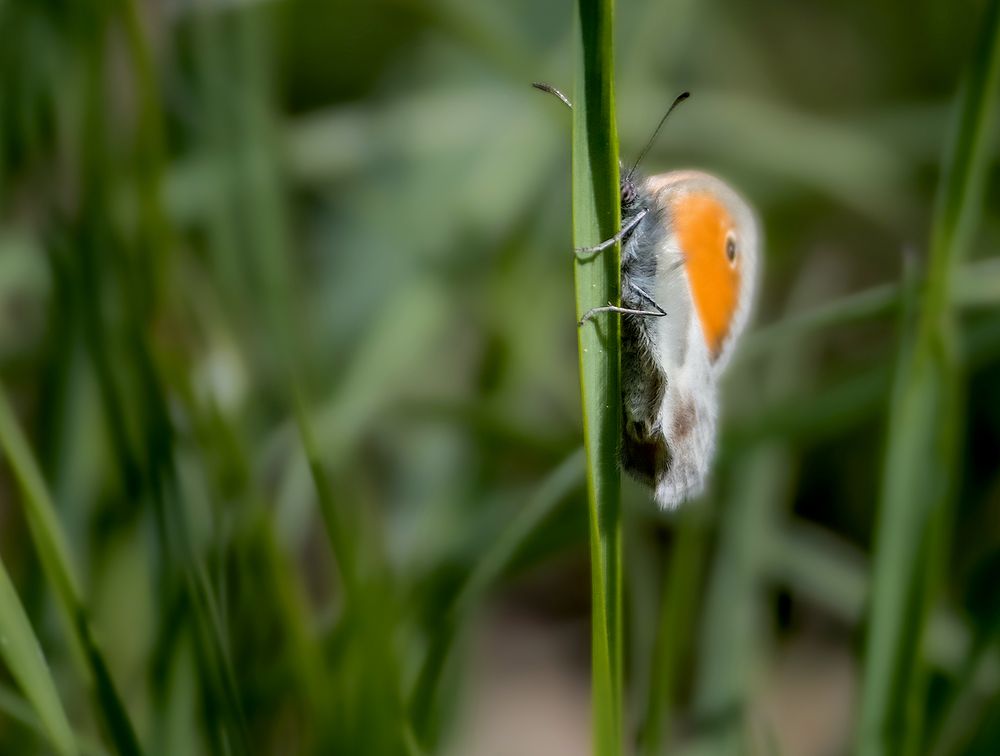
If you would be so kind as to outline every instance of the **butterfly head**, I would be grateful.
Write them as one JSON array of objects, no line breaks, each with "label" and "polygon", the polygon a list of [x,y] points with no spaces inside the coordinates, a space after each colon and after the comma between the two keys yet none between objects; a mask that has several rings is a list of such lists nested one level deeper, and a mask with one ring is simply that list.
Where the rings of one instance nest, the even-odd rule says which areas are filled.
[{"label": "butterfly head", "polygon": [[620,192],[621,214],[623,218],[628,216],[636,210],[639,201],[638,190],[631,170],[626,171],[624,166],[620,166]]}]

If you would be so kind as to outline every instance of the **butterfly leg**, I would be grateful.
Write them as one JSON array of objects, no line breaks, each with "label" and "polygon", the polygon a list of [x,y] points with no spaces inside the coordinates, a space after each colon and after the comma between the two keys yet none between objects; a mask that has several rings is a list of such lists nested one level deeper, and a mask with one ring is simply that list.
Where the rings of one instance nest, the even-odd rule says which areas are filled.
[{"label": "butterfly leg", "polygon": [[654,304],[658,310],[640,310],[615,306],[609,303],[607,306],[595,307],[587,311],[578,322],[581,327],[585,322],[600,313],[607,312],[611,312],[626,315],[636,315],[658,317],[666,316],[666,312]]},{"label": "butterfly leg", "polygon": [[664,317],[668,314],[653,298],[639,287],[634,284],[629,284],[631,289],[638,293],[641,297],[650,303],[654,309],[652,310],[644,310],[632,308],[615,306],[610,303],[606,306],[592,308],[586,312],[580,320],[578,324],[582,326],[584,322],[590,319],[596,315],[603,312],[613,312],[628,315],[636,315],[654,317]]},{"label": "butterfly leg", "polygon": [[657,312],[653,313],[648,312],[644,313],[659,317],[662,317],[667,315],[666,311],[646,292],[638,286],[633,283],[628,283],[631,289],[640,295],[640,297],[652,305],[652,306]]},{"label": "butterfly leg", "polygon": [[643,208],[616,234],[610,238],[594,246],[575,248],[575,254],[579,257],[584,258],[588,258],[624,240],[632,233],[642,220],[649,213],[649,208]]}]

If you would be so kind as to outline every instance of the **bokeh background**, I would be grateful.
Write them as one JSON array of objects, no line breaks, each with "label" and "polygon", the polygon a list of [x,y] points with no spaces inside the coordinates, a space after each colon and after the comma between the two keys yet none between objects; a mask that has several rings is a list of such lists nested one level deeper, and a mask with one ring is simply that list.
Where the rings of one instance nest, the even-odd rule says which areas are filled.
[{"label": "bokeh background", "polygon": [[[0,558],[16,594],[0,603],[7,632],[23,605],[79,748],[88,754],[129,752],[130,729],[147,754],[586,754],[589,741],[589,578],[570,237],[569,116],[559,104],[528,86],[538,79],[572,90],[571,0],[374,0],[364,3],[261,0],[0,1],[0,377],[3,385]],[[764,274],[753,326],[724,382],[722,441],[708,497],[676,513],[658,512],[645,489],[625,481],[628,741],[645,742],[652,708],[670,753],[838,754],[851,752],[859,706],[876,512],[905,273],[926,259],[933,200],[962,69],[975,38],[984,2],[620,0],[617,4],[618,122],[625,161],[635,156],[673,96],[687,88],[694,96],[674,114],[642,167],[649,173],[694,166],[724,175],[758,207],[765,229]],[[1000,556],[1000,181],[991,166],[981,224],[956,279],[962,388],[961,442],[947,551],[925,642],[931,675],[921,753],[1000,753],[998,636]],[[53,753],[53,731],[8,654],[0,669],[0,754]],[[33,520],[49,501],[58,522]],[[109,717],[119,699],[129,723]],[[55,576],[70,572],[75,595]]]}]

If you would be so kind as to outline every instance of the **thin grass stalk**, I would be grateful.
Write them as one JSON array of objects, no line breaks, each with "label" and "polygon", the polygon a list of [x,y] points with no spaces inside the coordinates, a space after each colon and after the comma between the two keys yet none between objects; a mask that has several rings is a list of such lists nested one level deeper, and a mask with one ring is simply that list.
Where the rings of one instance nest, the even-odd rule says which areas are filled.
[{"label": "thin grass stalk", "polygon": [[996,626],[987,626],[985,630],[981,627],[974,629],[978,634],[969,645],[969,649],[955,675],[955,680],[927,730],[926,751],[935,756],[962,752],[961,747],[966,739],[981,729],[982,719],[995,705],[995,687],[992,696],[983,696],[978,679],[986,676],[990,662],[996,662],[995,650],[998,633]]},{"label": "thin grass stalk", "polygon": [[27,440],[16,421],[4,388],[0,384],[0,444],[22,493],[25,516],[46,577],[52,586],[57,604],[70,630],[75,647],[82,651],[88,674],[95,690],[98,712],[119,754],[141,754],[134,729],[112,679],[103,655],[95,641],[87,612],[83,604],[76,572],[72,564],[66,538],[55,512],[51,497]]},{"label": "thin grass stalk", "polygon": [[[589,511],[592,584],[592,689],[594,754],[614,756],[622,752],[622,589],[622,536],[619,469],[617,459],[621,421],[620,372],[620,321],[616,315],[601,315],[578,328],[578,339]],[[573,124],[573,214],[575,246],[590,246],[615,235],[620,225],[618,143],[614,116],[613,47],[613,0],[578,0],[576,11],[576,72]],[[575,266],[577,318],[596,305],[620,304],[620,246],[615,245],[589,261],[578,260]]]},{"label": "thin grass stalk", "polygon": [[313,482],[319,508],[331,550],[339,575],[345,603],[349,604],[357,598],[360,587],[358,561],[356,545],[346,514],[333,496],[333,488],[321,458],[301,389],[292,378],[291,383],[297,428]]},{"label": "thin grass stalk", "polygon": [[[82,53],[86,68],[81,141],[83,199],[80,210],[80,279],[85,290],[99,293],[82,301],[83,320],[116,459],[119,464],[126,499],[151,503],[158,538],[165,558],[165,587],[183,589],[193,613],[202,662],[200,669],[224,718],[223,727],[230,748],[239,754],[248,751],[245,723],[216,598],[192,538],[177,480],[174,452],[175,434],[167,404],[167,392],[149,342],[161,278],[157,265],[170,249],[170,230],[162,213],[159,192],[163,179],[162,140],[151,60],[134,3],[130,2],[114,8],[122,15],[114,17],[96,11],[89,19],[92,26]],[[107,35],[116,23],[123,23],[141,95],[132,159],[123,170],[108,148],[105,69]],[[139,194],[139,212],[133,238],[117,227],[110,199],[119,181]],[[112,295],[126,315],[119,329],[104,311],[103,299]],[[99,692],[108,670],[95,666]],[[88,632],[83,636],[93,645]]]},{"label": "thin grass stalk", "polygon": [[235,143],[234,159],[240,182],[232,187],[240,221],[246,228],[240,264],[248,269],[246,287],[253,297],[245,302],[260,320],[262,341],[274,358],[271,372],[278,390],[289,398],[330,546],[337,568],[344,598],[335,631],[351,649],[350,670],[338,669],[338,675],[327,675],[327,689],[320,694],[345,704],[337,713],[345,720],[327,728],[339,747],[358,752],[391,752],[404,749],[412,736],[404,711],[401,672],[391,629],[398,624],[393,575],[381,547],[382,536],[373,520],[371,533],[365,527],[364,509],[343,490],[344,470],[321,457],[322,443],[317,438],[307,399],[308,354],[303,345],[296,301],[288,215],[282,191],[284,181],[275,126],[271,117],[271,10],[249,7],[234,15],[228,33],[215,35],[221,43],[230,35],[240,80],[230,103],[237,123],[227,137]]},{"label": "thin grass stalk", "polygon": [[660,756],[670,737],[671,715],[684,655],[690,648],[705,562],[709,529],[708,514],[703,508],[687,507],[678,516],[676,535],[672,543],[668,565],[662,580],[659,615],[651,660],[651,675],[645,711],[639,734],[638,752],[644,756]]},{"label": "thin grass stalk", "polygon": [[720,521],[717,550],[708,584],[700,630],[700,662],[696,677],[695,715],[699,721],[709,723],[700,744],[710,753],[726,754],[747,752],[748,703],[763,637],[761,609],[764,577],[762,568],[767,540],[781,507],[788,498],[790,470],[793,461],[789,450],[778,441],[758,443],[746,450],[735,463],[728,478],[725,500],[719,502]]},{"label": "thin grass stalk", "polygon": [[[870,591],[870,575],[865,559],[854,547],[823,528],[798,522],[776,530],[767,544],[767,562],[764,566],[767,579],[773,585],[785,588],[822,608],[842,622],[852,626],[862,621]],[[932,616],[927,629],[927,658],[930,665],[949,677],[957,680],[955,687],[975,698],[986,700],[1000,691],[1000,684],[995,675],[999,658],[993,646],[981,650],[974,634],[983,631],[959,615],[938,609]],[[925,738],[926,753],[934,751],[931,738]],[[947,702],[936,708],[940,714],[948,715]]]},{"label": "thin grass stalk", "polygon": [[987,7],[959,99],[955,129],[946,154],[933,217],[928,271],[919,292],[913,327],[904,338],[897,366],[894,393],[890,413],[877,528],[870,625],[868,632],[857,752],[863,756],[918,753],[922,746],[927,675],[925,632],[931,607],[937,597],[945,561],[958,463],[961,407],[961,383],[952,298],[952,281],[959,261],[965,255],[979,215],[992,134],[990,126],[1000,91],[1000,0],[993,0]]},{"label": "thin grass stalk", "polygon": [[[17,724],[44,737],[45,733],[45,726],[36,713],[16,692],[5,685],[0,684],[0,713],[7,717],[9,721]],[[109,751],[100,744],[89,737],[78,733],[74,733],[75,745],[80,756],[109,756]]]},{"label": "thin grass stalk", "polygon": [[[246,284],[247,275],[240,245],[239,222],[245,205],[239,173],[247,140],[237,135],[237,130],[244,130],[251,119],[245,111],[245,100],[261,88],[247,80],[257,80],[246,71],[261,64],[252,53],[252,42],[236,49],[231,18],[212,9],[200,6],[193,10],[194,50],[204,114],[202,130],[203,150],[215,156],[213,166],[220,191],[211,194],[207,220],[210,241],[207,246],[213,257],[220,296],[226,313],[235,320],[247,318],[264,297],[253,296]],[[303,605],[292,583],[287,557],[275,542],[273,518],[261,508],[255,552],[270,564],[283,624],[293,639],[298,673],[311,694],[311,702],[318,708],[323,706],[325,678],[317,644],[309,634]],[[269,178],[253,185],[273,184],[268,197],[280,195],[280,182]],[[279,327],[270,325],[271,343],[283,348],[289,340],[275,336]],[[293,373],[294,367],[290,356],[280,361]],[[254,483],[249,475],[243,482],[249,493]],[[241,447],[241,467],[250,463]],[[263,503],[254,492],[254,507],[262,507]],[[261,222],[259,213],[251,213],[255,225]],[[239,71],[242,77],[234,82],[232,71]],[[323,486],[319,493],[321,504],[327,487]],[[313,455],[307,455],[312,468],[316,463]],[[260,238],[253,224],[252,239]],[[247,23],[240,17],[241,28]],[[228,431],[236,438],[235,429]]]},{"label": "thin grass stalk", "polygon": [[71,756],[78,751],[71,729],[41,647],[2,560],[0,560],[0,656],[32,706],[38,718],[39,732],[48,740],[54,751],[62,756]]},{"label": "thin grass stalk", "polygon": [[462,628],[467,625],[475,608],[479,606],[489,590],[504,574],[527,542],[581,484],[585,471],[583,449],[577,449],[548,474],[524,506],[474,565],[448,604],[416,678],[409,704],[410,714],[416,736],[425,744],[433,715],[437,711],[442,677]]},{"label": "thin grass stalk", "polygon": [[[838,327],[880,318],[897,311],[901,298],[901,284],[897,282],[879,285],[811,308],[801,313],[785,317],[748,335],[746,342],[737,354],[738,363],[743,364],[755,357],[781,347],[787,340]],[[1000,297],[1000,259],[990,258],[966,263],[956,272],[952,294],[952,303],[957,306],[970,308],[993,305]]]},{"label": "thin grass stalk", "polygon": [[[767,734],[768,722],[748,716],[755,676],[765,633],[761,611],[768,547],[793,490],[797,458],[787,439],[777,436],[748,444],[732,465],[718,513],[719,527],[718,542],[701,625],[701,661],[698,669],[695,700],[696,715],[702,720],[713,723],[705,737],[713,753],[739,752],[749,747],[751,722]],[[782,397],[808,377],[813,362],[809,342],[801,338],[786,340],[763,371],[763,381],[758,381],[760,398]],[[797,279],[786,308],[795,312],[819,290],[828,274],[821,262],[807,267]]]},{"label": "thin grass stalk", "polygon": [[[228,634],[224,626],[224,611],[200,554],[196,551],[182,501],[177,495],[178,486],[173,447],[174,433],[165,404],[165,391],[153,358],[136,328],[130,335],[134,340],[134,359],[151,414],[145,441],[148,482],[157,516],[173,554],[173,560],[181,565],[186,589],[193,607],[198,631],[195,635],[203,645],[202,652],[209,663],[205,671],[224,712],[228,745],[237,752],[247,752],[249,748],[247,729],[237,682],[228,647]],[[126,0],[119,9],[137,79],[139,120],[136,127],[135,170],[140,199],[139,246],[144,247],[141,260],[136,267],[153,294],[162,277],[159,270],[169,251],[171,229],[163,213],[160,189],[163,183],[163,134],[157,82],[150,53],[135,0]],[[155,297],[148,302],[128,300],[136,315],[135,324],[148,322]]]}]

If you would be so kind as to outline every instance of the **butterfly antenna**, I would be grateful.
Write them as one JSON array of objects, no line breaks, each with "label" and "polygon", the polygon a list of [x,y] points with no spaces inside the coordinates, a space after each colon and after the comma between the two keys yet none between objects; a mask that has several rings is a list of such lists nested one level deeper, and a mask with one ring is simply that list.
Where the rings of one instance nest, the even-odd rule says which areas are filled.
[{"label": "butterfly antenna", "polygon": [[662,117],[652,135],[628,172],[626,177],[631,178],[634,172],[655,141],[662,127],[675,108],[681,103],[690,97],[690,92],[684,91],[678,95]]},{"label": "butterfly antenna", "polygon": [[565,104],[568,108],[572,109],[572,104],[568,98],[557,88],[549,84],[542,82],[533,82],[532,86],[541,91],[546,92],[556,97]]}]

